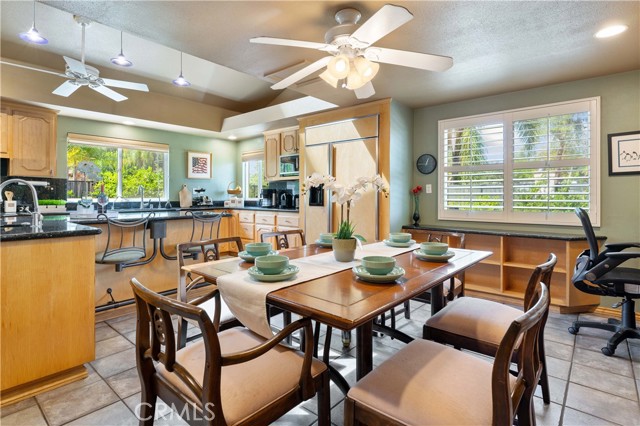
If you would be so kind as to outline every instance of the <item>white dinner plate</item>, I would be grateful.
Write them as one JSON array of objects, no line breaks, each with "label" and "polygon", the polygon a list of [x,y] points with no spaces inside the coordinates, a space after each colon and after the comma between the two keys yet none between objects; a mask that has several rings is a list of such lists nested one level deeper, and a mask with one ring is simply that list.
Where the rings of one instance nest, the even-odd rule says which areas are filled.
[{"label": "white dinner plate", "polygon": [[352,268],[352,270],[357,277],[364,281],[375,283],[394,283],[397,279],[401,277],[405,274],[405,270],[399,266],[395,266],[392,271],[385,275],[377,275],[371,274],[361,265],[357,265]]},{"label": "white dinner plate", "polygon": [[[254,256],[250,255],[247,251],[242,251],[238,253],[238,257],[248,262],[253,263],[255,259],[256,256]],[[270,250],[268,254],[269,255],[273,255],[278,254],[278,251],[272,250]]]},{"label": "white dinner plate", "polygon": [[446,262],[451,258],[455,256],[455,252],[451,251],[447,251],[444,255],[432,255],[426,253],[420,249],[413,250],[413,252],[419,260],[424,260],[434,262]]},{"label": "white dinner plate", "polygon": [[250,267],[248,270],[249,275],[254,279],[259,281],[268,282],[275,282],[287,280],[295,276],[299,272],[299,268],[294,265],[290,265],[285,268],[283,272],[279,274],[275,274],[267,275],[262,272],[255,266]]},{"label": "white dinner plate", "polygon": [[412,239],[407,242],[396,242],[386,239],[382,241],[387,245],[391,247],[409,247],[414,244],[416,244],[416,241]]}]

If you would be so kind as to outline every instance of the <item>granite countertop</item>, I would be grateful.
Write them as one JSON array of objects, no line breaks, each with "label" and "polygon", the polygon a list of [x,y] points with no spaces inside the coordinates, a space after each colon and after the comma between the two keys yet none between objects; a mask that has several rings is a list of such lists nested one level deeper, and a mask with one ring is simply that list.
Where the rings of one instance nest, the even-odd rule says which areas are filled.
[{"label": "granite countertop", "polygon": [[36,230],[30,227],[30,219],[21,218],[19,222],[24,223],[28,223],[29,225],[3,226],[0,230],[0,242],[27,240],[57,238],[70,237],[100,234],[102,231],[98,228],[83,225],[69,222],[67,214],[57,216],[48,216],[43,219],[42,229]]},{"label": "granite countertop", "polygon": [[[532,231],[531,232],[502,230],[489,230],[475,229],[460,227],[449,227],[422,225],[423,226],[404,225],[402,229],[405,230],[427,230],[449,232],[457,232],[469,234],[477,234],[498,236],[530,238],[549,239],[568,241],[575,241],[586,240],[586,237],[584,233],[578,234],[564,234],[544,233]],[[605,240],[607,236],[597,236],[597,239],[601,240]]]}]

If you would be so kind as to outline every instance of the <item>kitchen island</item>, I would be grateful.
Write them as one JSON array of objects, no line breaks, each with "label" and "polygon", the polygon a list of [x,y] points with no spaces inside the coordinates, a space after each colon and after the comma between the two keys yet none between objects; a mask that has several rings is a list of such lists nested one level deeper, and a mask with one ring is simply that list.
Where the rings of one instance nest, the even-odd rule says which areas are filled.
[{"label": "kitchen island", "polygon": [[2,317],[1,334],[0,405],[5,405],[88,376],[84,364],[95,359],[94,326],[94,257],[96,236],[102,231],[97,228],[68,222],[66,216],[51,216],[44,219],[41,229],[34,229],[30,225],[4,226],[0,229],[0,290]]}]

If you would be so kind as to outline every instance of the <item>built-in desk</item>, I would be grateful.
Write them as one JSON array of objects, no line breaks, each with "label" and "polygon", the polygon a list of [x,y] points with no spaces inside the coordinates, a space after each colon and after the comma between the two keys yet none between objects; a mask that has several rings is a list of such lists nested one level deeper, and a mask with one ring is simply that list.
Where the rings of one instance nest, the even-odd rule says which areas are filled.
[{"label": "built-in desk", "polygon": [[[491,295],[500,298],[523,299],[526,285],[531,274],[535,267],[547,260],[548,254],[552,252],[557,256],[558,261],[553,274],[551,286],[551,304],[559,307],[561,313],[565,313],[593,311],[600,303],[600,297],[584,293],[576,289],[570,281],[577,256],[589,246],[584,235],[556,234],[482,230],[466,228],[454,228],[431,226],[404,226],[402,231],[411,233],[416,242],[427,241],[430,232],[454,231],[465,234],[465,249],[493,251],[493,255],[465,273],[465,290]],[[598,237],[600,241],[607,237]]]}]

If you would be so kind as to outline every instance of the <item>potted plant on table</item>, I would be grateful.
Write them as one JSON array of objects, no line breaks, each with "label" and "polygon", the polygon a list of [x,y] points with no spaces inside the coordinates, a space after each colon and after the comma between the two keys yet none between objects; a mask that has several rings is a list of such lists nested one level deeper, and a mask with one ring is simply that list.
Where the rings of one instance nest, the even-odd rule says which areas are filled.
[{"label": "potted plant on table", "polygon": [[354,233],[355,229],[355,225],[350,221],[350,211],[352,204],[362,197],[362,193],[371,188],[382,193],[387,197],[388,195],[388,188],[379,174],[372,177],[360,177],[354,184],[347,186],[337,183],[335,177],[328,175],[322,175],[315,173],[305,179],[302,190],[303,196],[309,188],[316,188],[321,187],[332,192],[332,201],[340,206],[340,223],[332,243],[333,250],[336,260],[344,262],[353,261],[358,240],[365,241],[363,237]]}]

